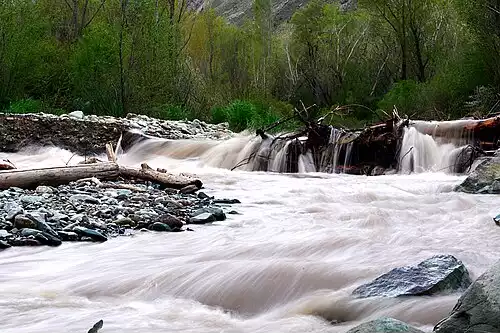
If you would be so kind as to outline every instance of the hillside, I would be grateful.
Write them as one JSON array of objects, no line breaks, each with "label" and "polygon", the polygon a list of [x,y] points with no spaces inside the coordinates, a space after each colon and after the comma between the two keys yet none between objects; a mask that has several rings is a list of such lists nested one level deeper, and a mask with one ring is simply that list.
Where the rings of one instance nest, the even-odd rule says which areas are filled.
[{"label": "hillside", "polygon": [[[251,17],[252,11],[253,1],[227,0],[206,0],[203,4],[203,0],[192,0],[192,7],[207,8],[211,7],[215,9],[217,13],[227,18],[230,22],[238,24],[243,22],[246,18]],[[290,19],[295,11],[308,3],[308,0],[272,0],[273,11],[276,22],[282,22]],[[340,0],[340,5],[345,9],[353,8],[358,0]],[[334,0],[327,0],[327,2],[337,2]]]}]

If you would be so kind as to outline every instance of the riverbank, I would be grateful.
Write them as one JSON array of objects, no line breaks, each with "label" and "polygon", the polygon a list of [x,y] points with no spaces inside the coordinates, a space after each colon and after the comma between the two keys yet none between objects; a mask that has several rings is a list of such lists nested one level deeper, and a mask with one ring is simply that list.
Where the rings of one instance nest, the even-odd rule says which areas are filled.
[{"label": "riverbank", "polygon": [[226,220],[226,212],[232,211],[228,205],[220,205],[226,203],[238,203],[238,200],[224,200],[212,198],[200,191],[197,195],[171,189],[160,190],[155,184],[141,183],[132,184],[120,182],[102,182],[95,180],[84,180],[56,187],[40,186],[33,190],[27,190],[16,188],[0,191],[0,248],[7,248],[13,246],[37,246],[41,245],[58,246],[64,241],[76,241],[105,242],[108,238],[123,235],[131,235],[136,232],[172,232],[193,231],[193,225]]},{"label": "riverbank", "polygon": [[16,152],[24,148],[32,146],[55,146],[85,156],[104,153],[106,142],[116,144],[123,132],[133,130],[146,135],[166,139],[205,139],[222,140],[230,137],[234,134],[228,129],[227,123],[217,124],[208,124],[202,121],[195,120],[191,121],[173,121],[157,119],[142,115],[128,114],[126,118],[118,118],[107,116],[84,115],[81,111],[76,111],[69,114],[60,116],[42,113],[32,114],[10,114],[0,113],[0,152]]}]

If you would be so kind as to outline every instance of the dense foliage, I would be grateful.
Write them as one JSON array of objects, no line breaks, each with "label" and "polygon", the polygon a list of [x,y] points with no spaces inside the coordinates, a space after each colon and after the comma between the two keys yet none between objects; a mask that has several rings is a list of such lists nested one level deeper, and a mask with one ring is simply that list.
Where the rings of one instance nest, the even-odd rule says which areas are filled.
[{"label": "dense foliage", "polygon": [[474,113],[482,115],[497,111],[500,87],[500,0],[359,0],[359,10],[342,13],[336,5],[314,0],[297,12],[289,22],[274,22],[270,0],[254,0],[254,19],[241,26],[231,25],[210,10],[199,13],[192,13],[183,0],[0,0],[0,108],[12,112],[63,112],[78,109],[88,113],[122,116],[131,112],[173,119],[198,118],[215,122],[228,121],[234,130],[263,126],[291,114],[294,107],[316,104],[309,116],[325,113],[338,105],[352,105],[331,115],[331,121],[353,125],[373,120],[396,107],[413,118],[454,118]]}]

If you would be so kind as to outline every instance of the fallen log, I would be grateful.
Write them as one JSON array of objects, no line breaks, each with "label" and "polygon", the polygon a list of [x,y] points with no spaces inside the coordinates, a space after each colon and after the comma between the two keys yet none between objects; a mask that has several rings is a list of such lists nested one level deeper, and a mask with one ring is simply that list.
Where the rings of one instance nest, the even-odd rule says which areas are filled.
[{"label": "fallen log", "polygon": [[189,185],[194,185],[200,189],[203,185],[200,180],[189,177],[173,175],[166,173],[162,173],[152,170],[140,170],[128,167],[121,166],[115,163],[96,163],[98,164],[47,168],[28,170],[24,170],[0,171],[0,189],[7,189],[11,187],[28,188],[35,188],[41,185],[56,186],[69,183],[80,179],[93,177],[97,179],[108,180],[114,180],[120,177],[127,178],[135,178],[141,180],[155,182],[166,188],[180,189]]}]

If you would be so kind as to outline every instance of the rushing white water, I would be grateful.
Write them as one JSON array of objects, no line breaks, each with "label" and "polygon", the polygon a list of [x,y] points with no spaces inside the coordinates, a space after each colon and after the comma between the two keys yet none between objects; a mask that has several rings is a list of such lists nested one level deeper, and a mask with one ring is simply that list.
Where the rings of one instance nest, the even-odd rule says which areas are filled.
[{"label": "rushing white water", "polygon": [[[288,174],[224,170],[213,166],[231,168],[256,148],[245,136],[221,144],[188,142],[148,142],[138,145],[119,158],[121,163],[133,165],[146,161],[153,167],[164,167],[171,171],[197,173],[204,181],[207,195],[241,199],[242,205],[231,207],[243,215],[229,215],[226,221],[194,228],[195,232],[168,234],[142,233],[129,238],[121,237],[102,244],[64,244],[57,248],[15,248],[0,252],[0,313],[2,333],[47,333],[86,332],[99,318],[104,320],[103,333],[210,332],[343,332],[361,322],[381,316],[395,317],[428,331],[451,310],[459,295],[389,299],[353,299],[349,293],[356,287],[395,267],[415,263],[436,254],[451,254],[462,260],[476,278],[497,259],[500,248],[500,232],[490,218],[498,213],[497,196],[474,196],[451,191],[464,177],[435,173],[371,177],[316,173]],[[0,154],[21,168],[66,164],[73,154],[54,148],[15,154]],[[76,163],[82,158],[75,155],[69,164]],[[331,325],[329,321],[341,321],[339,325]],[[302,171],[308,171],[306,159]]]},{"label": "rushing white water", "polygon": [[470,138],[463,135],[463,130],[456,130],[450,131],[448,136],[444,136],[434,137],[433,135],[421,133],[425,130],[435,132],[439,128],[437,124],[422,122],[404,129],[404,134],[401,146],[399,161],[399,170],[404,173],[416,172],[418,173],[431,171],[436,172],[454,172],[455,166],[459,157],[470,142]]}]

